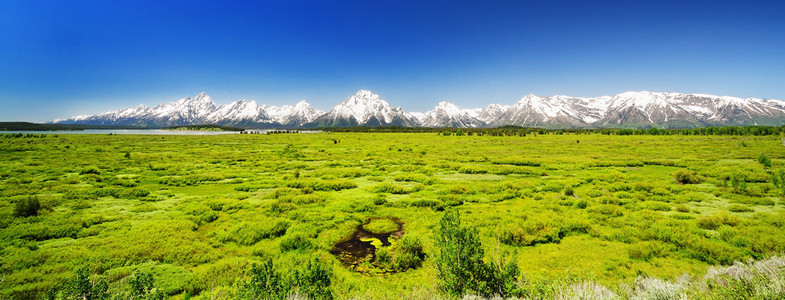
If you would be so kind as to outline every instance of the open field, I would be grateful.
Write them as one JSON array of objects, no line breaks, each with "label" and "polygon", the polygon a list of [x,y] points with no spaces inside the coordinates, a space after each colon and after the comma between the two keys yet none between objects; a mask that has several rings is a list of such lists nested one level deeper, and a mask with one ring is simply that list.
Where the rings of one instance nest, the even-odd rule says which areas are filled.
[{"label": "open field", "polygon": [[[39,298],[83,267],[107,280],[110,293],[121,294],[136,271],[152,274],[157,289],[170,298],[233,298],[243,291],[252,264],[271,259],[282,274],[289,274],[319,257],[332,272],[331,291],[336,298],[364,297],[377,298],[439,294],[435,257],[440,250],[435,240],[444,212],[458,210],[463,224],[478,228],[486,261],[502,262],[515,259],[531,296],[552,286],[591,281],[624,295],[622,285],[634,285],[637,278],[654,277],[672,281],[685,274],[697,279],[711,267],[750,259],[761,260],[785,252],[785,174],[785,148],[780,136],[626,136],[591,134],[529,135],[521,137],[445,136],[435,133],[320,133],[306,134],[189,136],[46,135],[31,137],[0,136],[0,277],[0,298]],[[376,254],[343,260],[334,246],[355,238],[372,246]],[[38,206],[34,213],[21,204],[35,201]]]}]

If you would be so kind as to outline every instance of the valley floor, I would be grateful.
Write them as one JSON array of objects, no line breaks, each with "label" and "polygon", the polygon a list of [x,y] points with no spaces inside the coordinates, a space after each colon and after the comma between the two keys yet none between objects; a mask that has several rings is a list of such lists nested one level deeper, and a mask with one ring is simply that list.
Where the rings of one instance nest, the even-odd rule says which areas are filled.
[{"label": "valley floor", "polygon": [[[436,133],[317,133],[305,134],[185,136],[43,135],[36,137],[0,136],[0,299],[42,298],[50,290],[73,278],[76,270],[85,266],[94,277],[107,280],[109,294],[127,293],[134,274],[151,273],[157,290],[169,298],[229,299],[243,293],[252,264],[271,260],[282,274],[291,274],[315,258],[326,263],[332,276],[330,290],[336,298],[439,297],[435,258],[440,250],[434,240],[444,212],[459,210],[463,224],[478,229],[487,262],[514,261],[522,271],[519,280],[531,296],[552,297],[584,282],[603,286],[616,295],[629,296],[642,281],[657,278],[675,283],[685,275],[700,283],[711,266],[732,265],[735,261],[764,260],[781,276],[784,265],[776,256],[785,252],[785,148],[779,136],[624,136],[574,133],[500,137],[482,136],[443,136]],[[378,241],[372,247],[391,253],[388,262],[369,256],[350,266],[335,257],[334,245],[350,240],[358,226],[380,219],[400,221],[402,231],[387,246]],[[403,242],[407,238],[420,244],[424,259],[407,267],[401,267]],[[388,222],[370,230],[396,227]]]}]

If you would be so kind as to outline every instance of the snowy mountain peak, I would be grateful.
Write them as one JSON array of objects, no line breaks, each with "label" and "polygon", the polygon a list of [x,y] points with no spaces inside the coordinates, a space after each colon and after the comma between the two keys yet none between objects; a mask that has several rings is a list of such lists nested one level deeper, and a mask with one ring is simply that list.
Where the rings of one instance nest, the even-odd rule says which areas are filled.
[{"label": "snowy mountain peak", "polygon": [[217,107],[206,93],[201,93],[192,98],[187,97],[170,103],[163,103],[151,108],[144,105],[111,111],[95,115],[85,115],[53,121],[57,123],[103,125],[168,126],[211,123],[224,125],[258,127],[304,126],[309,127],[332,126],[388,126],[473,127],[513,125],[558,128],[639,128],[653,127],[668,128],[681,127],[762,125],[777,126],[785,124],[785,101],[696,94],[670,93],[643,91],[630,91],[611,96],[583,98],[560,95],[543,97],[532,94],[525,95],[511,106],[493,104],[481,109],[465,109],[455,104],[445,101],[438,102],[431,111],[423,113],[407,113],[398,107],[394,107],[369,90],[361,90],[350,96],[326,113],[315,109],[305,99],[293,105],[275,106],[259,105],[256,101],[243,99]]},{"label": "snowy mountain peak", "polygon": [[387,125],[408,126],[417,126],[418,122],[413,116],[405,112],[399,107],[392,107],[389,103],[382,99],[377,95],[368,90],[360,90],[354,95],[349,97],[343,102],[334,107],[324,115],[319,117],[315,122],[315,126],[383,126]]},{"label": "snowy mountain peak", "polygon": [[464,109],[455,104],[445,101],[441,101],[430,111],[420,115],[416,115],[422,126],[429,127],[476,127],[484,125],[484,122],[477,118],[480,112],[480,109]]}]

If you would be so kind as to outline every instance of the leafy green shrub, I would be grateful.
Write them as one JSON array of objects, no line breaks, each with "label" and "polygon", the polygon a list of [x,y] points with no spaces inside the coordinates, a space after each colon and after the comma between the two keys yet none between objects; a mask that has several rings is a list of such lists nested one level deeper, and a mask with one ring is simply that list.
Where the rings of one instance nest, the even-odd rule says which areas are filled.
[{"label": "leafy green shrub", "polygon": [[772,166],[770,159],[767,157],[762,153],[761,153],[758,158],[758,162],[765,167],[769,168],[770,167]]},{"label": "leafy green shrub", "polygon": [[605,215],[614,216],[620,216],[624,215],[623,209],[618,206],[608,204],[604,204],[602,205],[593,206],[593,207],[589,209],[590,212],[597,213]]},{"label": "leafy green shrub", "polygon": [[90,272],[88,267],[83,267],[76,270],[74,276],[48,292],[48,298],[53,299],[57,299],[59,294],[64,299],[73,299],[96,300],[109,299],[110,295],[108,292],[109,285],[105,279],[91,276]]},{"label": "leafy green shrub", "polygon": [[567,196],[572,196],[574,195],[574,191],[572,186],[571,185],[567,185],[564,189],[564,194]]},{"label": "leafy green shrub", "polygon": [[707,217],[703,217],[697,220],[698,227],[705,229],[711,230],[715,230],[721,225],[735,226],[741,222],[741,221],[737,216],[729,214],[725,212],[721,212]]},{"label": "leafy green shrub", "polygon": [[484,174],[488,173],[488,170],[480,167],[474,166],[463,166],[456,170],[460,173],[467,174]]},{"label": "leafy green shrub", "polygon": [[644,204],[644,208],[656,211],[669,211],[671,210],[671,206],[667,204],[659,202],[653,202],[649,201]]},{"label": "leafy green shrub", "polygon": [[392,261],[392,257],[388,247],[383,247],[381,248],[376,250],[375,254],[375,258],[376,262],[384,266],[390,264]]},{"label": "leafy green shrub", "polygon": [[735,204],[728,206],[728,210],[732,212],[752,212],[755,210],[747,206]]},{"label": "leafy green shrub", "polygon": [[580,209],[586,209],[588,206],[588,201],[582,199],[576,202],[575,201],[575,206]]},{"label": "leafy green shrub", "polygon": [[296,181],[288,182],[287,186],[291,188],[295,188],[299,189],[310,188],[315,191],[340,191],[340,190],[356,188],[357,184],[351,180],[343,179],[338,179],[334,180],[316,180]]},{"label": "leafy green shrub", "polygon": [[276,214],[280,214],[293,210],[297,209],[297,205],[287,202],[277,201],[271,205],[269,209],[271,213]]},{"label": "leafy green shrub", "polygon": [[460,196],[456,195],[441,195],[437,198],[441,201],[447,206],[458,206],[463,204],[464,202],[462,198]]},{"label": "leafy green shrub", "polygon": [[417,235],[408,234],[403,236],[397,245],[397,252],[395,256],[395,261],[398,268],[400,270],[414,269],[420,267],[426,256],[423,250],[422,242]]},{"label": "leafy green shrub", "polygon": [[222,241],[227,242],[233,241],[238,243],[240,245],[248,246],[256,244],[260,240],[278,237],[284,235],[287,231],[290,225],[288,221],[279,219],[275,221],[271,220],[264,222],[242,222],[236,225],[222,237]]},{"label": "leafy green shrub", "polygon": [[332,272],[327,264],[326,264],[319,259],[312,259],[308,264],[304,270],[295,270],[294,277],[294,284],[291,284],[298,287],[298,292],[310,299],[319,299],[332,300],[334,296],[331,289],[331,284]]},{"label": "leafy green shrub", "polygon": [[377,195],[377,196],[373,198],[373,204],[376,205],[383,205],[387,204],[387,200],[385,196],[384,198],[384,195]]},{"label": "leafy green shrub", "polygon": [[152,273],[141,272],[137,272],[130,280],[130,289],[131,287],[130,295],[127,295],[129,299],[150,300],[160,300],[164,299],[165,294],[164,296],[163,292],[155,288],[155,281],[153,277]]},{"label": "leafy green shrub", "polygon": [[693,172],[689,170],[686,170],[682,169],[684,170],[679,170],[675,172],[672,174],[676,182],[683,184],[693,184],[700,183],[701,181],[699,177]]},{"label": "leafy green shrub", "polygon": [[372,188],[375,193],[380,193],[403,194],[407,194],[419,191],[421,188],[421,186],[417,185],[410,187],[403,186],[399,185],[394,185],[390,183],[382,183]]},{"label": "leafy green shrub", "polygon": [[280,251],[284,252],[296,250],[305,250],[313,248],[315,246],[312,242],[309,236],[303,233],[298,232],[293,234],[284,236],[280,243]]},{"label": "leafy green shrub", "polygon": [[630,258],[634,259],[638,259],[646,261],[650,260],[651,258],[664,256],[666,253],[666,245],[661,242],[657,241],[647,241],[645,242],[640,242],[633,245],[627,251]]},{"label": "leafy green shrub", "polygon": [[437,211],[441,211],[444,210],[445,205],[442,201],[429,199],[417,199],[415,200],[410,202],[410,205],[414,207],[429,207]]},{"label": "leafy green shrub", "polygon": [[260,264],[252,264],[250,272],[250,279],[241,286],[239,294],[241,298],[252,299],[287,299],[291,289],[291,284],[283,278],[281,274],[277,272],[273,263],[272,259],[268,259]]},{"label": "leafy green shrub", "polygon": [[85,169],[80,170],[79,174],[82,175],[90,174],[99,175],[101,174],[100,170],[97,169],[99,168],[94,167],[90,166],[92,167],[83,168]]},{"label": "leafy green shrub", "polygon": [[240,298],[247,299],[290,299],[292,295],[296,293],[309,299],[325,299],[330,300],[334,298],[331,289],[332,273],[328,266],[319,259],[314,259],[308,262],[304,269],[295,269],[291,277],[284,277],[281,273],[277,271],[271,259],[267,259],[266,261],[260,264],[253,264],[250,271],[250,279],[241,286],[239,293]]},{"label": "leafy green shrub", "polygon": [[40,204],[37,197],[26,197],[28,198],[18,200],[14,206],[14,217],[24,217],[37,216],[40,208]]},{"label": "leafy green shrub", "polygon": [[436,234],[436,243],[440,250],[436,258],[436,262],[440,288],[449,295],[457,297],[472,293],[485,297],[497,296],[504,297],[520,296],[522,292],[516,283],[520,274],[519,269],[513,258],[505,267],[483,261],[484,251],[480,241],[477,229],[461,226],[459,213],[454,211],[447,211],[441,219],[439,228]]},{"label": "leafy green shrub", "polygon": [[503,243],[515,246],[528,246],[541,243],[558,243],[563,236],[561,229],[561,227],[551,220],[534,220],[510,225],[499,233],[499,240]]}]

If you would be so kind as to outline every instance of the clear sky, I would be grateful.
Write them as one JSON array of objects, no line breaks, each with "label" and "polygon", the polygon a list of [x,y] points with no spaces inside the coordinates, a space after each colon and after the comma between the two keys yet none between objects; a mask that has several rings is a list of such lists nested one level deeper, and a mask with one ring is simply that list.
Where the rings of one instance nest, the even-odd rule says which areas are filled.
[{"label": "clear sky", "polygon": [[142,104],[153,105],[207,92],[218,105],[245,98],[272,105],[293,104],[304,98],[324,111],[361,89],[370,89],[392,104],[408,111],[426,111],[445,99],[467,108],[484,106],[491,103],[512,104],[528,92],[544,96],[559,94],[585,97],[611,95],[632,90],[677,92],[785,99],[785,1],[599,1],[577,0],[493,1],[304,1],[292,0],[260,1],[64,1],[2,0],[0,10],[0,121],[48,121],[80,114],[90,114]]}]

